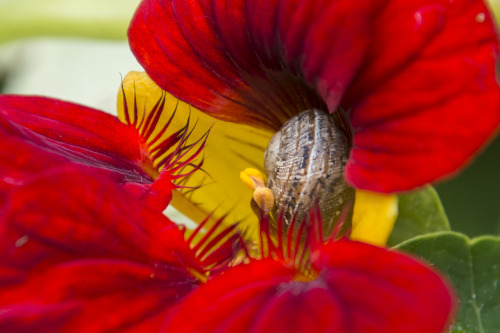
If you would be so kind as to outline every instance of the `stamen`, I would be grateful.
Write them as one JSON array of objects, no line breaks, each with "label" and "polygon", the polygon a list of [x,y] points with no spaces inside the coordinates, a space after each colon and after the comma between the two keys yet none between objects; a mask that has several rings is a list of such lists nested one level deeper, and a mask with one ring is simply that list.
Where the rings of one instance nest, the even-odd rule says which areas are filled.
[{"label": "stamen", "polygon": [[269,214],[272,210],[274,206],[274,196],[271,190],[265,186],[264,178],[259,170],[252,168],[245,168],[240,174],[240,178],[245,185],[254,191],[253,198],[259,207],[262,212]]},{"label": "stamen", "polygon": [[257,187],[254,192],[253,197],[253,198],[260,208],[265,214],[269,214],[272,210],[274,206],[274,197],[270,189],[266,187]]},{"label": "stamen", "polygon": [[257,187],[265,187],[265,184],[264,179],[262,174],[258,169],[252,168],[247,168],[240,172],[240,178],[244,184],[248,187],[253,190]]}]

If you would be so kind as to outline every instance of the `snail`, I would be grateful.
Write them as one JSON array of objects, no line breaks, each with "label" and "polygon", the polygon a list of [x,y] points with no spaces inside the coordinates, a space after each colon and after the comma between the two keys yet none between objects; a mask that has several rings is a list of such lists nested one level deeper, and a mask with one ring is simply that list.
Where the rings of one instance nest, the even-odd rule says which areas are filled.
[{"label": "snail", "polygon": [[268,178],[266,187],[270,189],[274,197],[274,207],[271,211],[275,217],[283,213],[284,228],[289,226],[294,216],[299,221],[303,220],[313,204],[318,203],[322,217],[323,231],[327,233],[331,232],[333,227],[343,211],[352,200],[355,190],[345,183],[343,172],[349,155],[351,146],[350,141],[339,117],[317,109],[312,109],[303,112],[288,120],[271,139],[265,153],[265,168]]}]

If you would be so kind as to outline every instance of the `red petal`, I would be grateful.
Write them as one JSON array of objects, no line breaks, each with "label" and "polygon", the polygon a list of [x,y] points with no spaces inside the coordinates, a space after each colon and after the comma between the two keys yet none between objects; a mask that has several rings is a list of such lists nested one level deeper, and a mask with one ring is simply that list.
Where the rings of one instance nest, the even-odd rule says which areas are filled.
[{"label": "red petal", "polygon": [[138,181],[144,178],[150,178],[140,167],[142,162],[145,157],[141,151],[141,140],[135,128],[121,123],[117,118],[100,111],[83,106],[58,100],[40,97],[14,96],[2,95],[0,99],[0,114],[10,121],[42,136],[41,140],[47,147],[74,162],[95,166],[105,169],[114,170],[118,169],[125,176]]},{"label": "red petal", "polygon": [[500,121],[500,93],[495,75],[498,42],[494,27],[483,1],[416,1],[411,4],[401,1],[391,1],[385,8],[383,13],[374,22],[373,40],[361,69],[342,102],[352,107],[351,122],[355,132],[353,149],[346,170],[346,179],[357,188],[386,192],[407,190],[445,177],[470,160],[471,156],[478,151],[496,130]]},{"label": "red petal", "polygon": [[148,329],[157,328],[170,308],[182,296],[189,292],[198,282],[190,273],[200,269],[180,230],[160,213],[144,207],[119,186],[104,177],[96,176],[79,168],[69,168],[35,180],[11,192],[2,211],[0,223],[0,250],[3,254],[0,258],[0,331],[18,331],[28,327],[49,330],[61,327],[76,332]]},{"label": "red petal", "polygon": [[2,206],[6,196],[10,189],[16,186],[20,186],[33,177],[39,176],[39,174],[55,168],[62,167],[71,163],[66,158],[41,147],[36,145],[36,143],[42,143],[39,137],[25,135],[21,130],[0,116],[0,206]]},{"label": "red petal", "polygon": [[[139,7],[133,20],[129,32],[129,39],[133,52],[153,80],[164,90],[167,86],[170,93],[219,118],[240,121],[270,128],[277,129],[291,116],[312,106],[320,107],[324,104],[317,96],[303,81],[282,67],[277,54],[278,50],[266,35],[264,40],[254,40],[246,27],[255,21],[261,21],[260,13],[270,16],[268,12],[274,8],[263,1],[257,1],[255,8],[248,8],[254,15],[249,22],[245,14],[246,6],[252,6],[241,0],[231,1],[143,1]],[[271,46],[272,50],[261,50],[254,48],[254,44]],[[260,27],[268,31],[269,27]],[[263,5],[267,10],[260,10]],[[266,54],[273,57],[266,59]]]},{"label": "red petal", "polygon": [[75,104],[47,98],[3,95],[0,99],[0,128],[2,157],[0,163],[2,174],[0,181],[0,203],[7,189],[39,172],[70,163],[81,164],[95,168],[97,172],[106,173],[120,183],[130,184],[139,198],[143,198],[162,211],[170,200],[174,186],[168,177],[161,178],[161,183],[151,186],[154,182],[153,177],[146,172],[153,165],[142,137],[134,126],[121,123],[117,118],[99,111]]},{"label": "red petal", "polygon": [[346,169],[346,179],[357,188],[385,192],[408,190],[448,175],[466,163],[490,138],[500,122],[500,91],[495,79],[495,67],[498,45],[494,27],[484,2],[479,0],[358,1],[340,0],[297,1],[293,0],[227,0],[223,1],[203,0],[143,0],[136,13],[129,30],[130,47],[148,73],[160,86],[193,105],[217,117],[275,129],[294,114],[314,107],[327,109],[332,113],[340,106],[351,111],[350,117],[354,133],[354,148]]},{"label": "red petal", "polygon": [[188,296],[176,313],[172,313],[167,330],[175,332],[193,332],[203,328],[205,332],[404,332],[442,332],[448,321],[453,303],[453,298],[447,284],[433,271],[415,260],[398,253],[361,243],[348,241],[340,241],[324,245],[316,255],[313,263],[319,275],[312,281],[296,279],[298,272],[276,261],[266,260],[253,262],[248,265],[238,266],[208,282]]}]

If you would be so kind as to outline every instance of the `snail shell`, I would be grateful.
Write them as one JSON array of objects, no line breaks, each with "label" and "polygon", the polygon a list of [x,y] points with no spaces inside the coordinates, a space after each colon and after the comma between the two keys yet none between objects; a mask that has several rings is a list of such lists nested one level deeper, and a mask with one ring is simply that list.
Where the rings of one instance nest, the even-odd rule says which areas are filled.
[{"label": "snail shell", "polygon": [[265,167],[268,178],[267,187],[271,189],[275,200],[274,217],[282,213],[285,229],[289,224],[295,214],[297,221],[303,220],[313,204],[318,203],[321,211],[323,228],[326,233],[330,232],[341,213],[354,194],[354,190],[345,183],[343,172],[351,149],[350,141],[346,134],[338,117],[316,109],[311,109],[303,112],[288,120],[271,139],[265,154]]}]

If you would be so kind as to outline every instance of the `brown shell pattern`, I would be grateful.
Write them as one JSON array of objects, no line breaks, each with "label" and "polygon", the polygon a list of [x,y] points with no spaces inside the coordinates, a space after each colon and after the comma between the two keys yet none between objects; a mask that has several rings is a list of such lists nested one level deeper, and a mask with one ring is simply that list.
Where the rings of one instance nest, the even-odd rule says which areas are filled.
[{"label": "brown shell pattern", "polygon": [[292,218],[295,214],[298,221],[302,220],[313,204],[318,201],[321,212],[324,232],[329,232],[354,194],[354,190],[345,183],[343,173],[349,154],[351,146],[349,140],[337,118],[321,110],[314,109],[303,112],[287,121],[277,133],[272,137],[265,154],[265,167],[268,178],[267,187],[271,189],[275,200],[275,206],[273,213],[275,217],[283,211],[285,227],[290,224]]}]

